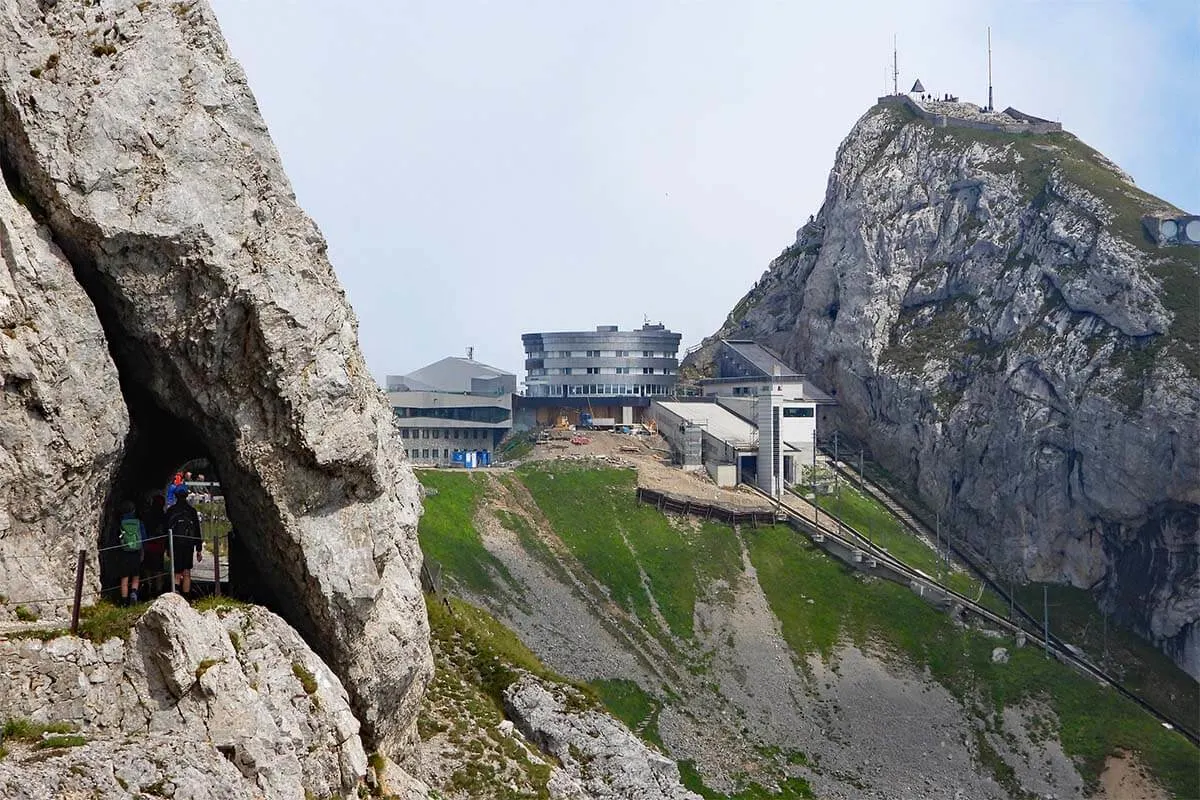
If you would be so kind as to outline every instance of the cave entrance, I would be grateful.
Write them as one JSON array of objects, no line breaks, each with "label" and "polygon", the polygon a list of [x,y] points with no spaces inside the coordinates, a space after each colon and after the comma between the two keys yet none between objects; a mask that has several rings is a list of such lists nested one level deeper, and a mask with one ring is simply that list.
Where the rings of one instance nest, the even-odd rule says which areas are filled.
[{"label": "cave entrance", "polygon": [[[259,584],[252,565],[237,541],[236,516],[226,503],[227,495],[237,488],[225,485],[197,427],[181,415],[160,407],[144,389],[127,387],[122,377],[122,385],[131,421],[121,461],[108,492],[103,515],[100,567],[103,595],[114,601],[119,601],[119,550],[113,551],[113,532],[119,524],[121,509],[131,502],[146,527],[149,540],[144,548],[139,600],[149,600],[171,589],[173,582],[170,567],[168,542],[161,524],[177,494],[187,493],[189,502],[200,514],[203,550],[191,568],[191,595],[195,597],[216,593],[218,569],[213,554],[219,555],[220,594],[255,602],[253,587]],[[175,541],[177,558],[182,563],[181,544]]]}]

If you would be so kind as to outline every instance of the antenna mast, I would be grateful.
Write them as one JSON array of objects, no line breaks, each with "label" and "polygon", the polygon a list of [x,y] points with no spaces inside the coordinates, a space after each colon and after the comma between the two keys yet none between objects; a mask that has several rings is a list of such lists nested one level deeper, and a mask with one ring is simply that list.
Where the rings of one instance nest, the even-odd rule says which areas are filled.
[{"label": "antenna mast", "polygon": [[[893,60],[893,94],[899,94],[898,89],[898,62],[896,41],[896,37],[894,33]],[[990,27],[989,29],[989,44],[990,42]]]},{"label": "antenna mast", "polygon": [[988,112],[994,111],[993,98],[992,75],[991,52],[990,25],[987,29],[988,59]]}]

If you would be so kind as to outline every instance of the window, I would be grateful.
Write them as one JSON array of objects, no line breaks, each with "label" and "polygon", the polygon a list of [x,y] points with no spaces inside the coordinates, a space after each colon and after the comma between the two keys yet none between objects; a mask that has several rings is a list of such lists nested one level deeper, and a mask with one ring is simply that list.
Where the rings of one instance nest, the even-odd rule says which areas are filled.
[{"label": "window", "polygon": [[422,449],[422,458],[424,459],[428,459],[429,457],[429,450],[427,449]]},{"label": "window", "polygon": [[421,429],[421,438],[426,439],[430,438],[429,437],[429,429]]},{"label": "window", "polygon": [[449,458],[449,450],[447,449],[443,449],[442,453],[444,454],[442,456],[444,460],[448,460]]},{"label": "window", "polygon": [[653,357],[654,354],[653,351],[647,351],[642,351],[642,356],[645,357]]},{"label": "window", "polygon": [[440,429],[433,429],[432,433],[432,437],[435,439],[439,438],[440,433]]},{"label": "window", "polygon": [[655,373],[652,367],[642,367],[642,374],[647,375],[651,375]]},{"label": "window", "polygon": [[600,367],[589,367],[585,369],[587,374],[600,374]]},{"label": "window", "polygon": [[785,407],[783,410],[783,416],[786,418],[810,418],[814,417],[815,409],[811,407]]},{"label": "window", "polygon": [[591,358],[600,358],[600,350],[587,350],[586,353],[586,357]]},{"label": "window", "polygon": [[617,350],[616,353],[616,357],[621,358],[625,358],[629,356],[629,351],[623,350]]},{"label": "window", "polygon": [[572,374],[572,368],[568,367],[563,367],[562,370],[561,374],[568,375]]},{"label": "window", "polygon": [[616,374],[629,374],[629,368],[627,367],[616,367]]}]

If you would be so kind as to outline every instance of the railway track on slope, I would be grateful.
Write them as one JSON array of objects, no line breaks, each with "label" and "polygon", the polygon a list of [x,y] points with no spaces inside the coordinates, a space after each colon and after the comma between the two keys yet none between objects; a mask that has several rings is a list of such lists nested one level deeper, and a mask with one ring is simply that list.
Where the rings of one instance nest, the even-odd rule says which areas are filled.
[{"label": "railway track on slope", "polygon": [[[1162,711],[1128,688],[1117,678],[1089,659],[1079,650],[1052,633],[1048,637],[1044,635],[1037,620],[1023,608],[969,555],[947,539],[947,545],[957,558],[1031,625],[1032,629],[1000,615],[921,570],[911,566],[876,545],[866,536],[824,509],[819,513],[837,521],[838,528],[849,533],[845,536],[804,516],[785,503],[783,507],[794,526],[813,528],[841,542],[844,547],[854,547],[869,553],[909,579],[923,582],[953,598],[977,616],[1011,633],[1021,633],[1079,671],[1107,685],[1157,719],[1182,735],[1195,746],[1200,747],[1200,737],[1195,728]],[[830,457],[830,464],[839,474],[858,485],[886,506],[916,535],[930,538],[928,528],[915,514],[888,491],[869,479],[861,478]],[[773,501],[766,493],[754,487],[760,494]],[[895,513],[895,507],[904,513]]]}]

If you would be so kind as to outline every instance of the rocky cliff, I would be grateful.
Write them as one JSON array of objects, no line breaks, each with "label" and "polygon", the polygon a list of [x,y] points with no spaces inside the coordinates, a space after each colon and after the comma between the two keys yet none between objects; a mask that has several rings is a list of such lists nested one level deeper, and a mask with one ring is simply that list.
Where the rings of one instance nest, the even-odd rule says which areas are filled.
[{"label": "rocky cliff", "polygon": [[1200,587],[1197,534],[1200,517],[1200,251],[1159,247],[1142,232],[1141,216],[1175,209],[1138,189],[1127,175],[1069,133],[1021,135],[930,125],[903,108],[881,103],[862,116],[838,151],[823,204],[691,362],[702,368],[717,337],[753,338],[777,349],[837,398],[836,425],[867,445],[876,460],[903,481],[1005,576],[1095,587],[1104,606],[1137,627],[1194,675],[1200,676]]},{"label": "rocky cliff", "polygon": [[120,499],[163,486],[171,471],[190,458],[207,456],[219,470],[240,549],[231,566],[237,579],[299,630],[345,683],[368,745],[395,751],[409,733],[431,668],[427,621],[415,576],[421,560],[415,537],[417,487],[398,447],[391,415],[358,350],[355,320],[333,273],[320,232],[299,208],[242,72],[227,50],[212,12],[204,2],[105,0],[81,4],[15,0],[0,7],[0,162],[6,187],[0,189],[0,592],[11,601],[70,596],[71,554],[79,546],[90,552],[89,595],[98,588],[96,554],[101,522]]}]

